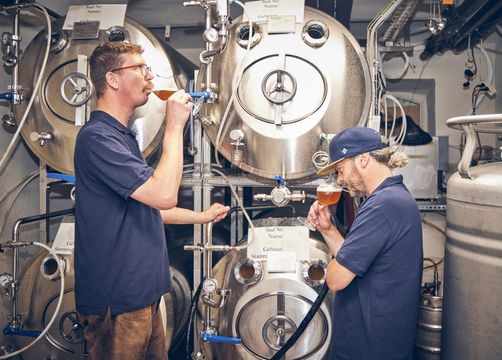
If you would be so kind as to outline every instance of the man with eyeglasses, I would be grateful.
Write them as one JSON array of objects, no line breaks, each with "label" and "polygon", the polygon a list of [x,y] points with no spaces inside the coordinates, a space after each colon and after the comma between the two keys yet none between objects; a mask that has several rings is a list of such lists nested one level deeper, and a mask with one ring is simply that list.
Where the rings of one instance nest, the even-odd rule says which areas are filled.
[{"label": "man with eyeglasses", "polygon": [[167,359],[165,338],[159,304],[162,295],[171,290],[169,264],[163,223],[202,223],[223,219],[230,208],[215,203],[202,213],[176,207],[183,166],[183,130],[192,107],[190,96],[180,89],[167,100],[166,123],[162,146],[162,155],[155,170],[146,163],[132,130],[128,128],[128,122],[136,108],[145,104],[152,90],[153,75],[141,55],[143,50],[140,46],[124,42],[113,42],[97,46],[90,58],[90,73],[97,95],[97,107],[78,134],[74,158],[76,181],[75,301],[80,320],[85,327],[84,336],[88,343],[88,359]]},{"label": "man with eyeglasses", "polygon": [[419,210],[416,202],[405,186],[401,175],[393,176],[391,169],[406,165],[408,160],[405,154],[394,151],[382,144],[380,135],[377,131],[364,127],[350,127],[339,132],[330,140],[329,149],[331,162],[317,172],[321,175],[337,172],[337,182],[347,188],[351,195],[364,197],[350,230],[344,238],[331,221],[329,208],[314,202],[309,212],[309,219],[324,238],[334,257],[327,266],[326,282],[331,291],[336,291],[333,312],[333,326],[330,355],[330,360],[412,360],[414,347],[422,271],[422,230]]}]

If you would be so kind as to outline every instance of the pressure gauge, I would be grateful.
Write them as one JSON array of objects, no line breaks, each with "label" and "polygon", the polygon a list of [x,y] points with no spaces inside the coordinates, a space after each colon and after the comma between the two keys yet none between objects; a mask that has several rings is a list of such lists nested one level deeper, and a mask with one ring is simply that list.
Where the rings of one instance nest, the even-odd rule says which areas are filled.
[{"label": "pressure gauge", "polygon": [[1,36],[1,51],[3,55],[3,58],[2,56],[4,62],[6,66],[11,66],[15,65],[17,57],[16,57],[14,53],[15,49],[15,45],[13,41],[13,36],[12,34],[8,32],[4,32]]},{"label": "pressure gauge", "polygon": [[5,287],[13,281],[13,277],[10,274],[6,273],[2,273],[4,274],[0,274],[0,286]]},{"label": "pressure gauge", "polygon": [[203,281],[203,291],[207,293],[214,293],[216,290],[218,286],[216,279],[210,278],[208,278]]},{"label": "pressure gauge", "polygon": [[12,34],[8,32],[3,32],[1,36],[2,45],[9,45],[12,39]]},{"label": "pressure gauge", "polygon": [[218,31],[214,28],[210,28],[206,30],[205,30],[203,34],[203,37],[206,42],[213,44],[217,42],[219,38],[218,35]]}]

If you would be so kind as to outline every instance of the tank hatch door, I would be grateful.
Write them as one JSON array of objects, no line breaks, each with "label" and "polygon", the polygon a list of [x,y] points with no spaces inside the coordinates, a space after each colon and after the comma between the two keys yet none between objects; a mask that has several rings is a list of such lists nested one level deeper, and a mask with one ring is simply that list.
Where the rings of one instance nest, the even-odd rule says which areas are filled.
[{"label": "tank hatch door", "polygon": [[[320,69],[306,59],[291,54],[281,53],[262,57],[248,66],[244,72],[237,93],[237,98],[242,109],[255,119],[280,126],[280,125],[293,123],[303,120],[317,111],[326,100],[327,96],[327,82]],[[313,83],[321,86],[312,87]],[[253,81],[253,79],[261,79],[261,81]],[[292,101],[296,98],[302,101]]]}]

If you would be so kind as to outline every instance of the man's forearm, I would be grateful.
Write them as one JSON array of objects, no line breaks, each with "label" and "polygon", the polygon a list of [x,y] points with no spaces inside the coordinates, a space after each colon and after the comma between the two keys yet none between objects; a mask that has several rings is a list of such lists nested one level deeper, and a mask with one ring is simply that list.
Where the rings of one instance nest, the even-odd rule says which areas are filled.
[{"label": "man's forearm", "polygon": [[166,224],[200,224],[205,222],[204,213],[202,212],[198,212],[188,209],[176,207],[168,210],[161,210],[162,221]]},{"label": "man's forearm", "polygon": [[334,257],[336,257],[336,256],[344,241],[344,239],[340,233],[336,228],[334,225],[327,230],[325,231],[320,231],[325,241]]},{"label": "man's forearm", "polygon": [[152,179],[158,187],[159,191],[177,194],[181,180],[183,168],[183,136],[182,138],[183,129],[175,129],[165,133],[163,142],[162,155],[152,176]]},{"label": "man's forearm", "polygon": [[162,210],[169,210],[177,205],[178,192],[181,180],[183,168],[183,128],[175,128],[170,131],[166,131],[164,139],[163,153],[151,177],[130,196],[134,199],[152,207]]}]

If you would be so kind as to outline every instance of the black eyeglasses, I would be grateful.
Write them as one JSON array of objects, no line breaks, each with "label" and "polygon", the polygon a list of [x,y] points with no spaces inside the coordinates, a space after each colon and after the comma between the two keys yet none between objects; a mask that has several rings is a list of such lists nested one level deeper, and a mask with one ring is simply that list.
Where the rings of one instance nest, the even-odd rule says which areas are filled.
[{"label": "black eyeglasses", "polygon": [[150,73],[152,72],[152,71],[151,67],[146,65],[147,64],[141,63],[143,64],[137,64],[123,67],[110,70],[110,72],[115,72],[121,70],[130,69],[134,69],[132,70],[139,68],[140,70],[141,75],[145,77]]}]

